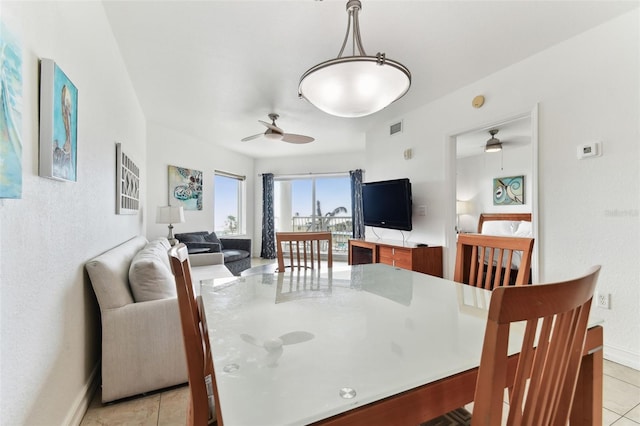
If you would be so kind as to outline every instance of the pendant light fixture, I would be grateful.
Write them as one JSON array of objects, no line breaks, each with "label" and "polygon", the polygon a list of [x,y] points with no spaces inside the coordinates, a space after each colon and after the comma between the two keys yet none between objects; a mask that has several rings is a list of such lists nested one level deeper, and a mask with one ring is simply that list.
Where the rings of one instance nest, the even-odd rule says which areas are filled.
[{"label": "pendant light fixture", "polygon": [[[405,66],[386,57],[384,53],[379,53],[375,56],[367,56],[362,45],[358,17],[361,6],[360,0],[349,0],[346,6],[348,17],[347,31],[338,57],[318,64],[306,71],[301,78],[298,90],[299,97],[304,98],[321,110],[329,114],[342,117],[362,117],[376,112],[384,108],[407,93],[411,84],[411,73]],[[351,33],[352,56],[342,56]]]},{"label": "pendant light fixture", "polygon": [[498,152],[502,150],[502,144],[499,139],[498,140],[495,136],[499,130],[497,129],[493,129],[488,132],[490,133],[491,137],[486,143],[484,151],[489,153],[490,152]]}]

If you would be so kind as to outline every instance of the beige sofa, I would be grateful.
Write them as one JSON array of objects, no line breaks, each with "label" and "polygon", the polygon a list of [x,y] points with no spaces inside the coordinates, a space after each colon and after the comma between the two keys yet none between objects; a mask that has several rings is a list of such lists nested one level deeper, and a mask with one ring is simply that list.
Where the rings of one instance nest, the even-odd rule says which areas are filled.
[{"label": "beige sofa", "polygon": [[[144,236],[137,236],[115,247],[87,262],[86,267],[100,307],[102,328],[102,401],[107,402],[187,382],[187,371],[174,281],[167,252],[170,246],[165,237],[149,242]],[[233,276],[223,263],[223,255],[219,253],[207,253],[190,258],[194,284],[201,280]]]}]

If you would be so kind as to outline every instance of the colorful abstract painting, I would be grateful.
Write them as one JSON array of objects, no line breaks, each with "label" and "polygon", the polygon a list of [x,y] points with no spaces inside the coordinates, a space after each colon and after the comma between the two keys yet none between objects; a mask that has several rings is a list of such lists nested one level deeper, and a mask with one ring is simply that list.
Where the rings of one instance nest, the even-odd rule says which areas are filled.
[{"label": "colorful abstract painting", "polygon": [[53,60],[42,58],[41,62],[40,125],[40,175],[58,180],[77,181],[77,131],[78,109],[78,90],[66,75]]},{"label": "colorful abstract painting", "polygon": [[511,177],[495,178],[493,181],[493,205],[524,205],[524,176],[513,176]]},{"label": "colorful abstract painting", "polygon": [[22,60],[20,44],[17,38],[10,30],[4,22],[0,21],[0,145],[0,198],[21,198],[22,192],[22,141],[21,137],[22,119]]},{"label": "colorful abstract painting", "polygon": [[169,166],[168,170],[169,182],[169,205],[176,206],[182,205],[184,210],[202,210],[202,182],[203,172],[201,171],[173,166]]}]

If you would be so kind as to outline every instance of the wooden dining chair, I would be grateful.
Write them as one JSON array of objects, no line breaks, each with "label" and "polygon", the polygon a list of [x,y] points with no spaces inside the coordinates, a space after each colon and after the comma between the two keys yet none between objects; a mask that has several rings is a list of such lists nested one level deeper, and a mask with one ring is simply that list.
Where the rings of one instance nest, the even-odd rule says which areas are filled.
[{"label": "wooden dining chair", "polygon": [[[321,260],[321,247],[326,244],[327,260],[327,264],[328,268],[332,268],[332,236],[330,232],[276,232],[278,268],[278,272],[284,272],[286,267],[312,269],[316,267],[320,270]],[[285,255],[288,251],[289,257],[289,264],[285,266]]]},{"label": "wooden dining chair", "polygon": [[180,243],[169,250],[172,271],[175,277],[178,303],[187,363],[190,398],[187,417],[187,426],[198,426],[212,424],[223,425],[221,414],[214,369],[206,321],[201,303],[202,299],[196,296],[191,277],[191,270],[186,245]]},{"label": "wooden dining chair", "polygon": [[[454,281],[482,288],[489,289],[505,285],[523,285],[529,283],[531,267],[531,258],[534,241],[532,238],[494,236],[478,234],[458,234]],[[520,254],[520,261],[516,273],[513,268],[516,253]]]},{"label": "wooden dining chair", "polygon": [[[566,425],[569,420],[583,353],[590,309],[600,266],[595,266],[584,276],[563,282],[525,286],[497,287],[492,293],[475,391],[471,426],[497,426],[503,424],[504,388],[510,388],[507,421],[509,426],[528,425]],[[508,368],[508,347],[511,324],[523,322],[524,335],[515,371]],[[451,421],[452,417],[448,415],[426,422],[422,426],[429,426],[441,424],[460,425],[470,423]]]}]

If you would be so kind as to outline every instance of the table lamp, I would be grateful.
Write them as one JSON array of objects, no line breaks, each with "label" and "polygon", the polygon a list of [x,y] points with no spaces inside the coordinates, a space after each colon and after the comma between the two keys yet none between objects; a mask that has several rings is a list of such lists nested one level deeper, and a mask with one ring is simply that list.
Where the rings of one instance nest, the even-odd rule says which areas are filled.
[{"label": "table lamp", "polygon": [[457,200],[456,203],[456,209],[457,219],[456,228],[456,232],[459,233],[461,232],[459,221],[460,220],[460,216],[463,215],[472,213],[473,209],[472,203],[471,201],[467,201]]},{"label": "table lamp", "polygon": [[172,246],[176,245],[179,241],[174,237],[173,230],[173,223],[181,223],[185,222],[184,215],[183,206],[159,206],[157,208],[156,223],[163,224],[168,224],[169,233],[167,238],[169,242]]}]

